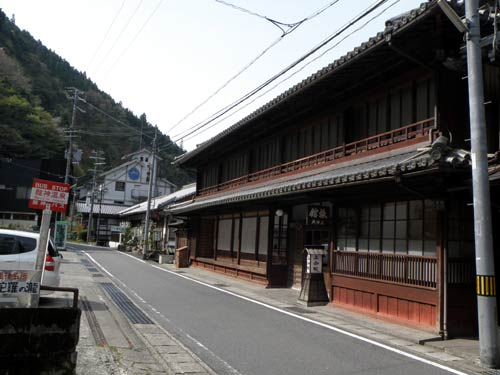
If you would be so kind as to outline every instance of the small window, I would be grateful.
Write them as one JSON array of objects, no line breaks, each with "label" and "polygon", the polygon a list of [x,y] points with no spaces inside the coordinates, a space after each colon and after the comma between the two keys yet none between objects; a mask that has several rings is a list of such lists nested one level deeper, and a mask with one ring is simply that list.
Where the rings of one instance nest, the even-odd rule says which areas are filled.
[{"label": "small window", "polygon": [[125,191],[125,182],[120,181],[116,181],[115,184],[115,191]]},{"label": "small window", "polygon": [[35,220],[35,215],[31,214],[18,214],[14,213],[13,216],[13,220],[18,220],[31,221]]},{"label": "small window", "polygon": [[18,248],[18,252],[20,253],[24,253],[32,251],[36,249],[37,244],[36,239],[27,237],[22,237],[18,236],[17,238]]},{"label": "small window", "polygon": [[30,197],[31,191],[31,187],[22,186],[18,186],[16,189],[16,199],[29,199]]},{"label": "small window", "polygon": [[10,255],[17,254],[18,252],[16,246],[16,241],[14,236],[0,234],[0,255]]}]

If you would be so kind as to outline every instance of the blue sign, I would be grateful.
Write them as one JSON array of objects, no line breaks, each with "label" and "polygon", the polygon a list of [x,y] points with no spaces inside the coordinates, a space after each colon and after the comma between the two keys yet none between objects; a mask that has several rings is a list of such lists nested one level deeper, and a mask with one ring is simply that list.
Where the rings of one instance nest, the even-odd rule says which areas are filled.
[{"label": "blue sign", "polygon": [[132,180],[138,180],[140,177],[140,172],[136,167],[132,167],[128,172],[128,177]]}]

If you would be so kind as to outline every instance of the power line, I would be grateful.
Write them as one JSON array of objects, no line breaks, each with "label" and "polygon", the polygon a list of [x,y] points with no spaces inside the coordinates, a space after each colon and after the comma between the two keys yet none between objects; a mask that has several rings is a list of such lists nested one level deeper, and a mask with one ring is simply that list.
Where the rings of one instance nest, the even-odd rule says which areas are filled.
[{"label": "power line", "polygon": [[198,123],[186,130],[187,133],[181,136],[182,132],[176,136],[180,137],[174,140],[175,142],[192,134],[205,127],[257,93],[274,81],[299,64],[313,54],[326,45],[332,40],[340,35],[353,25],[374,11],[389,0],[379,0],[352,19],[346,24],[304,55],[290,64],[275,75],[267,80],[256,88],[252,90],[232,103],[213,114],[201,122]]},{"label": "power line", "polygon": [[128,19],[124,26],[119,33],[117,37],[112,44],[111,48],[110,48],[100,62],[95,73],[97,73],[102,65],[103,61],[104,62],[111,52],[115,47],[118,41],[121,37],[133,18],[142,4],[144,0],[141,0],[131,15]]},{"label": "power line", "polygon": [[[284,39],[288,35],[294,31],[305,22],[310,20],[316,17],[341,0],[335,0],[325,5],[300,21],[293,24],[288,24],[292,26],[286,31],[282,30],[283,34],[270,44],[248,63],[243,68],[230,78],[204,100],[193,109],[170,128],[166,132],[168,133],[178,126],[209,101],[238,77],[247,70],[272,48]],[[214,0],[227,5],[230,4],[220,0]],[[260,16],[268,20],[270,20],[264,16]],[[231,4],[232,7],[240,8]],[[250,11],[246,11],[248,12],[253,13]]]},{"label": "power line", "polygon": [[131,41],[118,57],[111,66],[108,70],[103,79],[104,82],[106,80],[108,75],[115,66],[125,54],[135,41],[139,35],[143,30],[153,16],[159,8],[161,4],[162,4],[164,0],[160,0],[157,4],[156,6],[149,16],[135,35]]},{"label": "power line", "polygon": [[[129,128],[134,131],[138,134],[141,132],[130,125],[116,118],[98,107],[94,105],[85,99],[80,98],[79,100],[82,101],[100,113],[120,124]],[[154,138],[149,135],[144,133],[144,135],[152,139],[152,138]]]},{"label": "power line", "polygon": [[293,77],[304,69],[308,66],[316,61],[322,57],[336,47],[345,40],[351,36],[365,27],[374,20],[379,17],[402,0],[397,0],[388,6],[357,28],[350,33],[345,36],[336,43],[323,52],[312,60],[305,64],[301,67],[256,97],[252,100],[247,103],[230,114],[206,127],[199,132],[190,136],[183,138],[183,140],[188,140],[212,128],[222,122],[233,116],[270,92],[279,86]]},{"label": "power line", "polygon": [[123,1],[118,11],[115,15],[106,32],[104,36],[99,45],[94,52],[92,57],[87,65],[87,69],[88,71],[97,55],[97,54],[100,50],[106,39],[116,20],[121,12],[127,0],[123,0]]}]

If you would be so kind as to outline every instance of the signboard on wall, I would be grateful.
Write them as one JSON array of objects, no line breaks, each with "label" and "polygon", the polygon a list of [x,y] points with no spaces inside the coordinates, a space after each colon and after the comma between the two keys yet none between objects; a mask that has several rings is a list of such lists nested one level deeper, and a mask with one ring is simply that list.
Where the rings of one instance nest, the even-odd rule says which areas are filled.
[{"label": "signboard on wall", "polygon": [[330,212],[329,207],[321,206],[308,206],[307,215],[307,224],[310,225],[326,225],[328,222],[330,218]]}]

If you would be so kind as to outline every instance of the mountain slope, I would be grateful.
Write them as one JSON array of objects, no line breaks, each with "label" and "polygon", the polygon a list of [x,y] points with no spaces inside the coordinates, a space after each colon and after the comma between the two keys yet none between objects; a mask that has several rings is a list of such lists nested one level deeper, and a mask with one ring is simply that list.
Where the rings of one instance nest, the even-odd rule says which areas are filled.
[{"label": "mountain slope", "polygon": [[[121,164],[121,156],[134,152],[141,147],[151,147],[154,131],[145,114],[138,117],[101,90],[83,73],[76,70],[65,60],[36,40],[26,30],[21,30],[0,10],[0,133],[0,158],[63,158],[66,145],[64,131],[71,122],[72,102],[68,95],[68,88],[73,87],[84,92],[82,96],[86,101],[79,101],[78,105],[83,111],[76,111],[75,126],[79,136],[75,139],[76,147],[83,150],[82,173],[86,172],[91,166],[90,151],[99,149],[104,151],[106,159],[106,169]],[[163,160],[160,166],[160,177],[166,177],[179,186],[192,180],[192,174],[174,168],[170,164],[174,157],[183,153],[183,150],[172,142],[169,137],[159,133],[157,144],[161,146],[159,153]],[[143,135],[141,141],[141,128]]]}]

